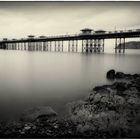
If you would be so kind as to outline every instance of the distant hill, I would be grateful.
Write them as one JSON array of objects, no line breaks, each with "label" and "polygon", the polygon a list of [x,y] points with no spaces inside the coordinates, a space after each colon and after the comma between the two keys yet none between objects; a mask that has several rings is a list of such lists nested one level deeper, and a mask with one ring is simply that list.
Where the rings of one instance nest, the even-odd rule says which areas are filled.
[{"label": "distant hill", "polygon": [[[131,42],[126,42],[126,46],[125,44],[126,49],[140,49],[140,41],[129,41]],[[119,46],[119,45],[118,44],[118,46]]]}]

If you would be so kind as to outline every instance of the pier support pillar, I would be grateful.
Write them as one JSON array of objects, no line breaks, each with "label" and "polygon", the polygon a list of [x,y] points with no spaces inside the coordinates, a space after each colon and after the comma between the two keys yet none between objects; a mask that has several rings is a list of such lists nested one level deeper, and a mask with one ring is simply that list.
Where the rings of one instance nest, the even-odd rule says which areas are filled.
[{"label": "pier support pillar", "polygon": [[74,40],[72,40],[72,52],[74,52]]},{"label": "pier support pillar", "polygon": [[119,42],[119,53],[121,53],[122,46],[121,39],[120,37]]},{"label": "pier support pillar", "polygon": [[58,41],[58,53],[60,50],[60,41]]},{"label": "pier support pillar", "polygon": [[93,49],[93,40],[91,38],[90,43],[90,53],[92,53]]},{"label": "pier support pillar", "polygon": [[125,53],[125,38],[123,38],[123,53]]},{"label": "pier support pillar", "polygon": [[116,38],[115,41],[115,53],[121,53],[121,52],[125,53],[125,38]]},{"label": "pier support pillar", "polygon": [[31,51],[31,42],[28,42],[28,50]]},{"label": "pier support pillar", "polygon": [[68,42],[68,52],[70,52],[70,39]]},{"label": "pier support pillar", "polygon": [[103,46],[102,50],[104,53],[104,48],[105,42],[103,38],[103,41],[102,48]]},{"label": "pier support pillar", "polygon": [[88,53],[88,40],[86,40],[86,45],[85,50],[86,48],[86,53]]},{"label": "pier support pillar", "polygon": [[98,39],[98,45],[97,46],[99,54],[100,52],[101,47],[100,44],[100,39]]},{"label": "pier support pillar", "polygon": [[38,51],[38,42],[35,42],[35,51]]},{"label": "pier support pillar", "polygon": [[50,40],[50,46],[49,51],[53,50],[52,49],[52,42]]},{"label": "pier support pillar", "polygon": [[68,52],[77,52],[78,48],[78,40],[72,40],[70,41],[69,39],[68,44]]},{"label": "pier support pillar", "polygon": [[117,37],[115,40],[115,53],[117,53],[118,44],[117,41]]},{"label": "pier support pillar", "polygon": [[20,43],[18,43],[18,50],[20,50]]},{"label": "pier support pillar", "polygon": [[97,39],[95,39],[94,42],[94,53],[98,52],[97,51]]},{"label": "pier support pillar", "polygon": [[23,50],[23,43],[21,43],[21,50]]},{"label": "pier support pillar", "polygon": [[83,52],[86,52],[86,48],[87,42],[86,40],[83,40],[83,45],[82,49],[83,47]]},{"label": "pier support pillar", "polygon": [[78,50],[78,40],[76,40],[76,53]]},{"label": "pier support pillar", "polygon": [[46,51],[48,51],[48,42],[46,42]]},{"label": "pier support pillar", "polygon": [[84,52],[84,45],[83,47],[84,43],[83,42],[85,41],[82,40],[82,52]]},{"label": "pier support pillar", "polygon": [[54,43],[55,49],[54,49],[56,52],[56,40]]},{"label": "pier support pillar", "polygon": [[43,51],[47,50],[46,49],[46,42],[44,40],[43,45]]},{"label": "pier support pillar", "polygon": [[62,41],[62,53],[63,51],[63,39]]},{"label": "pier support pillar", "polygon": [[12,43],[12,50],[14,50],[14,43]]},{"label": "pier support pillar", "polygon": [[98,39],[98,52],[100,53],[102,49],[102,40],[100,39]]},{"label": "pier support pillar", "polygon": [[24,42],[24,50],[26,50],[26,42]]},{"label": "pier support pillar", "polygon": [[6,43],[6,48],[8,51],[9,47],[9,43]]},{"label": "pier support pillar", "polygon": [[31,42],[32,51],[34,51],[35,47],[35,46],[34,42]]}]

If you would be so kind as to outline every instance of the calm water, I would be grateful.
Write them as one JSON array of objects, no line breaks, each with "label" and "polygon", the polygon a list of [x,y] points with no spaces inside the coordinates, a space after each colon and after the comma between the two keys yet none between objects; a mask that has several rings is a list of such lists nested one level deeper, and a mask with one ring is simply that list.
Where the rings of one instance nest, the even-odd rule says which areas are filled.
[{"label": "calm water", "polygon": [[30,52],[26,51],[4,50],[0,50],[0,109],[1,113],[8,113],[13,114],[31,106],[44,105],[48,105],[53,107],[53,109],[60,113],[60,114],[64,112],[64,105],[69,102],[85,97],[92,89],[94,86],[111,83],[106,80],[106,72],[110,69],[114,68],[114,69],[128,73],[140,73],[140,50],[127,50],[125,56],[124,54],[120,54],[115,55],[114,51],[110,50],[102,54],[90,54],[58,52]]}]

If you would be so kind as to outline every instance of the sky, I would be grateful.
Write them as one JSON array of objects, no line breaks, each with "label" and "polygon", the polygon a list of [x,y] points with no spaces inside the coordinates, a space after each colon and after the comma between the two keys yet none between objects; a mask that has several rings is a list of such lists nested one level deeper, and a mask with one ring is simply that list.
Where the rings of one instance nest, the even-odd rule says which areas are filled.
[{"label": "sky", "polygon": [[140,28],[140,2],[74,2],[69,2],[0,2],[0,38],[6,37],[9,38],[23,38],[29,35],[33,35],[37,36],[44,35],[55,35],[72,34],[79,33],[81,29],[86,28],[91,28],[94,30],[103,29],[107,31],[117,29],[117,30],[128,29],[135,29]]}]

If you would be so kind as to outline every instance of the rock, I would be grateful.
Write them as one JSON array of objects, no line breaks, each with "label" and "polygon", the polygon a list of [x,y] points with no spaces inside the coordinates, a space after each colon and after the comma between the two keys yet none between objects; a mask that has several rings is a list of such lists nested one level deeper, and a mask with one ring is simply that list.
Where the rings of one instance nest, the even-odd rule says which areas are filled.
[{"label": "rock", "polygon": [[46,106],[39,106],[41,107],[31,108],[26,110],[22,113],[21,120],[23,121],[27,121],[31,122],[39,118],[43,117],[47,117],[52,118],[50,117],[54,117],[58,114],[50,107]]},{"label": "rock", "polygon": [[109,85],[105,85],[103,86],[95,86],[97,87],[93,88],[93,91],[97,92],[95,94],[98,92],[99,92],[102,93],[100,92],[104,93],[108,93],[109,92],[108,88],[112,87]]},{"label": "rock", "polygon": [[58,125],[54,125],[54,127],[56,130],[59,126]]},{"label": "rock", "polygon": [[95,103],[100,101],[102,97],[103,96],[99,93],[97,93],[94,97],[94,101]]},{"label": "rock", "polygon": [[114,95],[114,98],[116,105],[124,105],[125,103],[125,99],[123,97],[116,95]]},{"label": "rock", "polygon": [[95,94],[95,92],[92,93],[91,92],[88,98],[89,101],[92,102],[94,98]]},{"label": "rock", "polygon": [[140,79],[135,79],[137,80],[133,81],[132,82],[133,87],[136,87],[139,92],[140,92]]},{"label": "rock", "polygon": [[114,79],[115,77],[115,71],[116,70],[112,69],[108,71],[106,75],[107,79]]},{"label": "rock", "polygon": [[120,79],[125,77],[125,74],[122,72],[116,72],[115,77],[116,78]]},{"label": "rock", "polygon": [[133,76],[134,78],[138,78],[139,76],[139,74],[134,74]]},{"label": "rock", "polygon": [[24,129],[27,130],[31,129],[31,127],[29,126],[25,126]]},{"label": "rock", "polygon": [[138,91],[136,88],[137,87],[130,87],[129,89],[124,91],[122,94],[125,95],[132,97],[137,97]]},{"label": "rock", "polygon": [[116,90],[109,88],[107,88],[108,91],[110,95],[115,95],[116,94]]},{"label": "rock", "polygon": [[77,127],[77,131],[81,133],[86,133],[84,132],[88,131],[92,129],[96,129],[92,127],[92,128],[87,124],[83,125],[79,124]]},{"label": "rock", "polygon": [[114,111],[107,111],[105,112],[103,111],[97,114],[95,114],[93,118],[94,122],[98,128],[98,130],[107,130],[108,125],[115,123],[112,121],[116,121],[111,118],[117,117],[117,113]]},{"label": "rock", "polygon": [[132,105],[139,105],[140,103],[140,99],[133,97],[132,97],[128,99],[127,102],[128,103]]},{"label": "rock", "polygon": [[125,82],[115,82],[113,85],[114,89],[116,90],[117,88],[117,91],[124,91],[128,88],[128,84]]},{"label": "rock", "polygon": [[104,103],[108,103],[109,101],[109,96],[105,95],[107,96],[103,96],[101,99],[101,102]]},{"label": "rock", "polygon": [[125,74],[125,78],[130,79],[131,79],[132,75],[130,74]]}]

